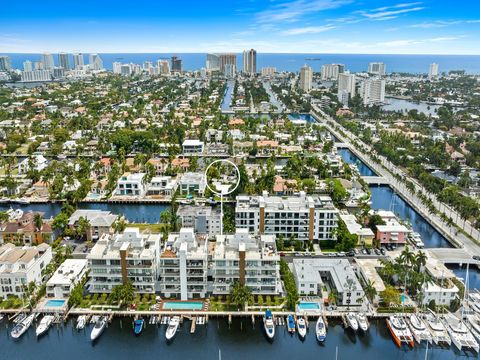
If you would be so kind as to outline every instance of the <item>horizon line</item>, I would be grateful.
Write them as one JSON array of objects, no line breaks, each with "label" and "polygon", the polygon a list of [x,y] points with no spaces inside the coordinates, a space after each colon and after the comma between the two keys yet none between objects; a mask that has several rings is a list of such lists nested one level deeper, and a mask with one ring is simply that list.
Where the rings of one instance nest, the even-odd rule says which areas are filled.
[{"label": "horizon line", "polygon": [[[54,52],[50,51],[36,52],[4,52],[0,51],[0,55],[19,54],[29,54],[34,55],[47,53],[52,54],[66,53],[71,54],[77,53],[84,54],[216,54],[231,53],[240,54],[243,52],[227,51],[212,51],[194,52],[182,51],[160,52],[118,52],[84,51],[58,51]],[[319,53],[305,52],[257,52],[257,55],[262,54],[282,54],[289,55],[287,54],[310,55],[368,55],[413,56],[480,56],[480,53],[470,54],[465,53],[459,54],[433,53],[360,53],[328,52]]]}]

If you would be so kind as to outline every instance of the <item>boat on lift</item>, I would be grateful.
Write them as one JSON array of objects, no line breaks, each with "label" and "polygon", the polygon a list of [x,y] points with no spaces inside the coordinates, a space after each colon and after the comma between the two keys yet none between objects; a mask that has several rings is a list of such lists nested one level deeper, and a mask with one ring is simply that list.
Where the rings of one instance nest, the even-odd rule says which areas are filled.
[{"label": "boat on lift", "polygon": [[83,330],[85,328],[87,321],[87,316],[85,315],[82,315],[78,316],[76,324],[76,329],[79,330]]}]

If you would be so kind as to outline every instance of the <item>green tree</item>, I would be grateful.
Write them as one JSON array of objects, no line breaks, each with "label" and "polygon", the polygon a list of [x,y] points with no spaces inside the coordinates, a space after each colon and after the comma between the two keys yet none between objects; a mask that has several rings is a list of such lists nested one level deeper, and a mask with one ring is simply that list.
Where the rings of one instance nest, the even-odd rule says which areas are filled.
[{"label": "green tree", "polygon": [[230,292],[231,300],[236,305],[238,309],[242,309],[242,311],[245,307],[245,304],[252,303],[253,301],[253,296],[251,293],[250,289],[245,285],[240,284],[240,282],[236,281],[235,281],[232,287],[231,294]]}]

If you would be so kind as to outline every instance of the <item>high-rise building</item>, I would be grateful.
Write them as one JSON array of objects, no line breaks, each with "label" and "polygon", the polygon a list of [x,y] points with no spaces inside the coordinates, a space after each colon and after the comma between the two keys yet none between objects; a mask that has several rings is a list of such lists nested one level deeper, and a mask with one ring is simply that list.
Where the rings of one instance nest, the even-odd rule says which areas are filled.
[{"label": "high-rise building", "polygon": [[176,56],[172,56],[171,61],[171,68],[172,72],[182,72],[182,60],[180,59]]},{"label": "high-rise building", "polygon": [[46,70],[52,70],[54,66],[54,59],[52,54],[46,52],[42,54],[42,58],[43,68]]},{"label": "high-rise building", "polygon": [[82,68],[80,67],[84,66],[84,61],[83,54],[81,53],[75,53],[73,56],[74,64],[74,68],[77,69]]},{"label": "high-rise building", "polygon": [[65,70],[70,70],[69,58],[69,54],[63,52],[58,54],[58,63],[59,67],[61,67]]},{"label": "high-rise building", "polygon": [[434,78],[438,76],[439,65],[436,63],[431,63],[429,67],[429,72],[428,74],[429,78]]},{"label": "high-rise building", "polygon": [[35,61],[34,64],[34,70],[44,70],[44,65],[42,61]]},{"label": "high-rise building", "polygon": [[225,64],[224,68],[224,72],[223,72],[225,77],[230,78],[236,77],[235,76],[236,72],[236,68],[235,64]]},{"label": "high-rise building", "polygon": [[261,75],[266,77],[273,76],[276,72],[276,68],[274,67],[263,67],[261,70]]},{"label": "high-rise building", "polygon": [[256,50],[252,49],[243,52],[243,72],[251,75],[256,73]]},{"label": "high-rise building", "polygon": [[340,73],[338,76],[338,100],[344,105],[348,105],[348,100],[355,95],[355,75],[347,73]]},{"label": "high-rise building", "polygon": [[346,67],[342,64],[324,64],[322,67],[321,72],[321,76],[322,80],[338,80],[338,74],[343,73],[344,73]]},{"label": "high-rise building", "polygon": [[363,104],[367,106],[377,104],[383,103],[385,99],[385,80],[378,78],[370,78],[362,82],[360,88],[360,95],[363,100]]},{"label": "high-rise building", "polygon": [[170,74],[170,65],[168,61],[169,60],[158,60],[157,63],[157,67],[159,70],[159,74],[166,75]]},{"label": "high-rise building", "polygon": [[225,66],[228,64],[234,65],[234,66],[236,70],[237,60],[237,55],[234,53],[225,53],[219,55],[220,71],[223,73],[225,73]]},{"label": "high-rise building", "polygon": [[10,71],[12,67],[11,64],[11,60],[9,56],[3,55],[4,56],[0,56],[0,71]]},{"label": "high-rise building", "polygon": [[31,61],[29,60],[25,60],[27,61],[23,62],[23,69],[26,73],[27,72],[33,71],[33,65]]},{"label": "high-rise building", "polygon": [[299,88],[303,91],[307,92],[311,90],[312,86],[313,72],[312,68],[306,65],[300,69],[300,71]]},{"label": "high-rise building", "polygon": [[24,82],[32,82],[51,81],[52,79],[52,71],[50,70],[35,70],[31,71],[23,71],[21,75],[21,81]]},{"label": "high-rise building", "polygon": [[99,70],[103,69],[103,62],[101,58],[100,58],[98,54],[90,54],[89,57],[89,63],[90,69],[95,70]]},{"label": "high-rise building", "polygon": [[368,73],[369,73],[382,76],[386,74],[386,66],[384,63],[380,62],[370,62],[368,68]]},{"label": "high-rise building", "polygon": [[209,71],[219,71],[220,69],[220,59],[218,54],[214,54],[210,53],[206,55],[206,69]]},{"label": "high-rise building", "polygon": [[112,67],[113,73],[116,74],[120,74],[121,72],[121,68],[122,64],[119,62],[113,62]]}]

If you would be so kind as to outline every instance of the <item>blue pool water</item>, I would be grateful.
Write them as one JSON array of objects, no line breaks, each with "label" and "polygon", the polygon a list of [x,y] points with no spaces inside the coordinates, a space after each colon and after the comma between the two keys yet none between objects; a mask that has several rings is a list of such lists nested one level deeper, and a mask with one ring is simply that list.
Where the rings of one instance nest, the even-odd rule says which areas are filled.
[{"label": "blue pool water", "polygon": [[163,309],[168,310],[172,309],[173,310],[202,310],[203,308],[203,302],[165,302],[163,305]]},{"label": "blue pool water", "polygon": [[298,305],[298,309],[301,310],[320,310],[320,306],[318,303],[312,302],[300,302]]},{"label": "blue pool water", "polygon": [[66,301],[64,300],[48,300],[45,305],[47,307],[62,307],[64,306]]}]

